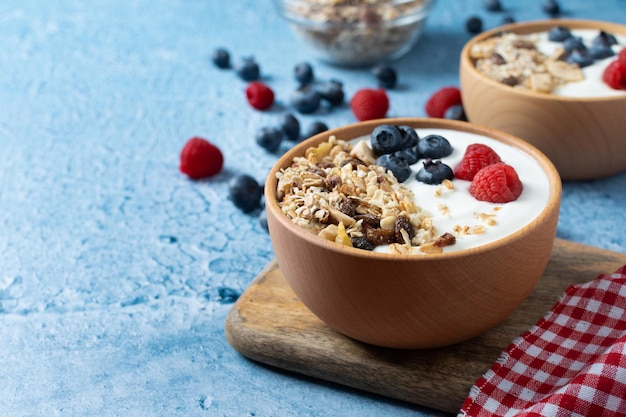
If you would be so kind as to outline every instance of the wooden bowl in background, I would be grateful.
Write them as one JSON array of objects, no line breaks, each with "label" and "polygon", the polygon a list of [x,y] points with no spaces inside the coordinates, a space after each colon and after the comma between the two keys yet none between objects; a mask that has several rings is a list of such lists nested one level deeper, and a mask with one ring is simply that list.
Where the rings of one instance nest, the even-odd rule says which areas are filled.
[{"label": "wooden bowl in background", "polygon": [[488,78],[477,71],[469,52],[474,44],[504,31],[525,34],[547,31],[555,25],[567,26],[571,29],[596,29],[626,36],[626,26],[614,23],[582,20],[557,19],[526,22],[507,25],[477,35],[464,46],[460,59],[460,83],[464,108],[470,122],[490,127],[510,133],[536,146],[552,160],[564,180],[583,180],[604,177],[626,170],[626,92],[618,96],[590,98],[571,98],[516,89]]}]

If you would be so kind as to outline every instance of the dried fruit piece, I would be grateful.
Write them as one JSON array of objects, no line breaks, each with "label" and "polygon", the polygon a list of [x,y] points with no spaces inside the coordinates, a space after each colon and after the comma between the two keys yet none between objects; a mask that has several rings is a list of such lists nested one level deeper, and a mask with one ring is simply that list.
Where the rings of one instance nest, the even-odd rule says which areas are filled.
[{"label": "dried fruit piece", "polygon": [[383,118],[385,117],[389,108],[389,100],[385,90],[383,89],[377,89],[363,88],[355,93],[350,102],[350,106],[356,118],[361,121]]},{"label": "dried fruit piece", "polygon": [[507,203],[518,199],[521,194],[523,189],[523,185],[517,173],[513,167],[502,162],[498,162],[482,169],[474,176],[468,192],[478,200],[496,203]]},{"label": "dried fruit piece", "polygon": [[337,235],[335,239],[335,242],[346,246],[352,247],[352,239],[347,235],[345,227],[342,221],[338,224]]},{"label": "dried fruit piece", "polygon": [[440,118],[444,118],[446,111],[451,107],[455,105],[462,105],[461,92],[457,87],[453,87],[443,87],[431,96],[426,103],[425,108],[426,113],[429,117]]},{"label": "dried fruit piece", "polygon": [[490,147],[486,145],[476,143],[468,146],[462,159],[455,168],[454,171],[455,178],[471,181],[479,170],[487,166],[501,161],[500,156]]},{"label": "dried fruit piece", "polygon": [[193,179],[198,179],[212,176],[220,172],[222,168],[224,160],[223,155],[219,148],[205,139],[198,137],[193,137],[187,141],[181,152],[180,159],[180,171]]}]

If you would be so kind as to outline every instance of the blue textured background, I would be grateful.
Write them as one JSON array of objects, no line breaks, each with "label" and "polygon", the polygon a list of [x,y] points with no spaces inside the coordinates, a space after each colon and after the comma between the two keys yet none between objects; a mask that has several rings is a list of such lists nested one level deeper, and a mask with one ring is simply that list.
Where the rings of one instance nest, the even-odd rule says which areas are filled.
[{"label": "blue textured background", "polygon": [[[228,178],[243,171],[262,181],[276,158],[254,144],[254,134],[261,126],[275,125],[295,84],[291,71],[296,63],[312,59],[280,19],[269,0],[139,0],[77,1],[3,0],[0,4],[0,358],[0,415],[5,416],[302,416],[440,415],[427,410],[276,370],[249,361],[237,354],[224,339],[223,323],[233,301],[219,296],[223,287],[240,293],[273,257],[270,241],[255,215],[242,214],[226,199]],[[468,37],[462,22],[471,14],[481,15],[487,29],[500,23],[503,15],[484,12],[481,1],[439,1],[427,25],[423,38],[411,54],[394,64],[399,73],[400,87],[390,92],[391,116],[424,116],[423,106],[428,96],[443,85],[458,85],[458,53]],[[602,180],[565,184],[558,236],[567,239],[625,253],[626,173]],[[215,69],[208,57],[218,45],[230,49],[233,59],[253,55],[261,66],[264,81],[276,91],[277,103],[268,113],[252,110],[245,101],[245,84],[232,71]],[[210,180],[193,182],[178,172],[179,153],[188,137],[200,134],[220,146],[226,158],[224,171]],[[568,16],[626,22],[626,0],[593,1],[562,1]],[[342,79],[347,94],[376,83],[368,70],[339,69],[313,61],[318,79]],[[335,127],[355,121],[348,107],[298,118],[304,126],[317,118]],[[539,1],[503,2],[517,20],[543,18]]]}]

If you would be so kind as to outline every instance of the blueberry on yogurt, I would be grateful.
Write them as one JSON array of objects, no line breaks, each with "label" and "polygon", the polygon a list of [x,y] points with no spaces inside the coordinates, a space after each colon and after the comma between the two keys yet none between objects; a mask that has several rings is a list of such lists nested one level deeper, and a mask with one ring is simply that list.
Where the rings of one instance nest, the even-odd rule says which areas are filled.
[{"label": "blueberry on yogurt", "polygon": [[419,141],[419,137],[415,129],[409,126],[402,125],[398,127],[402,135],[403,148],[408,148],[415,147]]},{"label": "blueberry on yogurt", "polygon": [[562,42],[569,38],[573,36],[570,29],[564,26],[558,26],[558,25],[551,28],[548,33],[548,40],[556,42]]},{"label": "blueberry on yogurt", "polygon": [[385,154],[377,158],[376,164],[381,166],[392,172],[398,181],[399,182],[403,182],[409,178],[412,172],[409,164],[406,160],[399,157],[394,154]]},{"label": "blueberry on yogurt", "polygon": [[566,59],[567,63],[576,64],[581,68],[588,66],[594,63],[594,59],[587,48],[582,49],[575,49],[570,52]]},{"label": "blueberry on yogurt", "polygon": [[600,46],[609,47],[617,44],[618,43],[616,38],[614,35],[602,30],[598,33],[598,34],[592,41],[592,46]]},{"label": "blueberry on yogurt", "polygon": [[419,161],[419,155],[417,151],[417,146],[412,146],[414,147],[406,148],[402,149],[391,154],[397,157],[406,161],[409,165],[413,165]]},{"label": "blueberry on yogurt", "polygon": [[403,136],[398,126],[389,124],[384,124],[376,127],[371,134],[371,145],[372,149],[376,155],[380,155],[389,154],[402,149],[403,147]]},{"label": "blueberry on yogurt", "polygon": [[566,38],[563,42],[563,46],[566,52],[570,52],[574,50],[583,50],[587,49],[587,48],[583,41],[581,37],[578,37],[573,36]]},{"label": "blueberry on yogurt", "polygon": [[441,135],[429,135],[418,140],[417,149],[420,157],[428,159],[439,159],[448,156],[452,153],[452,147],[449,141]]},{"label": "blueberry on yogurt", "polygon": [[452,180],[454,176],[453,170],[449,166],[438,160],[434,161],[428,158],[423,164],[423,166],[416,175],[417,180],[426,184],[434,185],[441,184],[445,179]]},{"label": "blueberry on yogurt", "polygon": [[607,58],[611,57],[615,55],[615,53],[611,47],[603,45],[597,44],[599,45],[592,45],[589,49],[589,54],[594,60],[598,60]]}]

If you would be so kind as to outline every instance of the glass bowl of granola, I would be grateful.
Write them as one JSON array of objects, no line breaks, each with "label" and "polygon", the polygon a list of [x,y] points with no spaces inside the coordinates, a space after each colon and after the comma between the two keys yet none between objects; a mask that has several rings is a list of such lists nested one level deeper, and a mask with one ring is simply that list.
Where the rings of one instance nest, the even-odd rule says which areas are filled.
[{"label": "glass bowl of granola", "polygon": [[295,34],[314,52],[316,56],[324,61],[343,66],[362,66],[371,65],[382,61],[396,59],[406,54],[418,41],[425,21],[435,2],[434,0],[274,0],[281,14],[290,24]]},{"label": "glass bowl of granola", "polygon": [[[561,195],[561,181],[552,163],[535,147],[506,133],[464,122],[441,119],[402,118],[362,122],[321,133],[297,145],[285,153],[270,171],[264,189],[267,218],[271,240],[280,270],[299,299],[330,328],[359,341],[378,346],[403,349],[430,348],[453,344],[477,336],[502,321],[522,303],[544,272],[554,242]],[[486,162],[479,166],[469,162],[475,157]],[[400,158],[410,167],[404,174]],[[489,189],[487,198],[478,189]],[[498,192],[492,186],[494,181],[499,183]],[[451,177],[445,166],[453,170]]]},{"label": "glass bowl of granola", "polygon": [[626,95],[626,25],[606,22],[569,19],[549,19],[507,25],[479,34],[467,43],[461,52],[460,81],[462,98],[466,115],[471,122],[503,130],[529,142],[544,152],[553,162],[564,180],[585,180],[609,176],[626,170],[626,143],[623,139],[625,127]]}]

